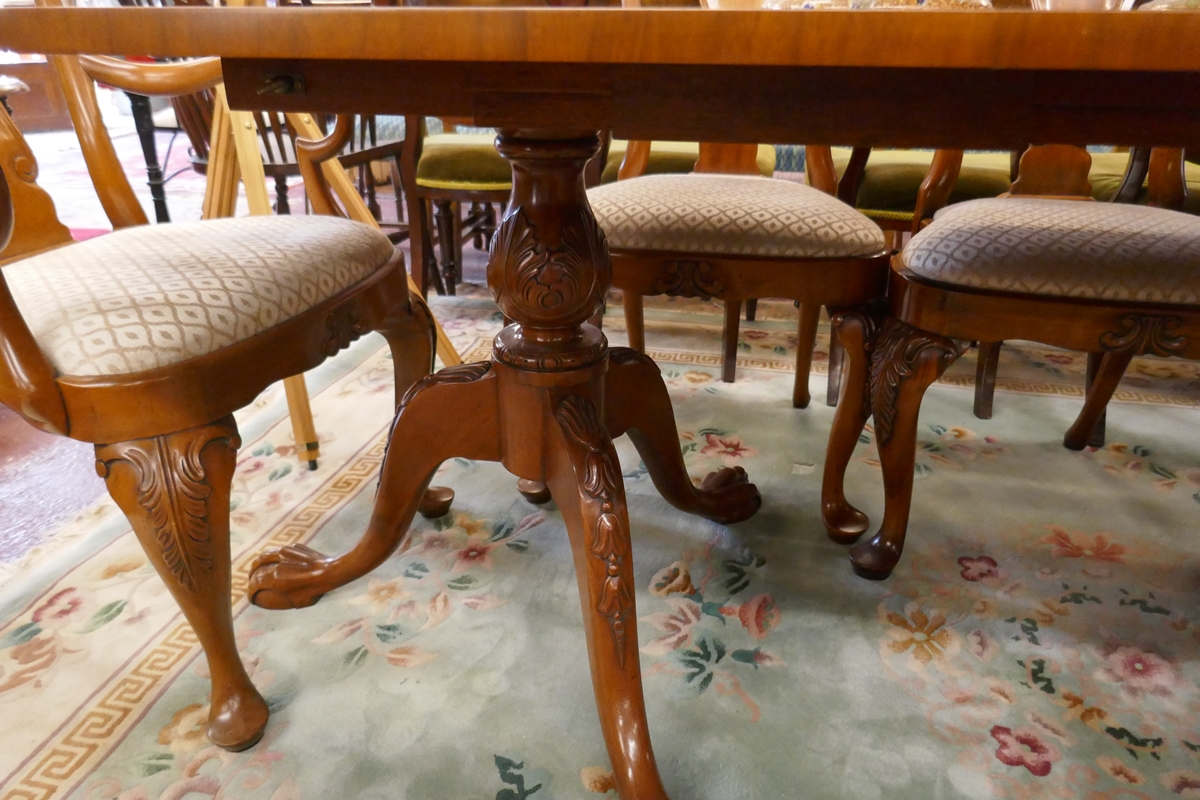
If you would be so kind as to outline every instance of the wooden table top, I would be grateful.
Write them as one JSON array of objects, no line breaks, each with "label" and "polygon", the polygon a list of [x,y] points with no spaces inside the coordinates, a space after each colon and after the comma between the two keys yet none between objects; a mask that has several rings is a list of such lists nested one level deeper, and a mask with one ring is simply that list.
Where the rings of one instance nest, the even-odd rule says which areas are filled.
[{"label": "wooden table top", "polygon": [[[228,8],[0,9],[0,47],[22,52],[221,56],[231,103],[236,107],[305,111],[424,114],[473,118],[478,124],[499,127],[610,129],[618,136],[635,138],[1011,149],[1033,141],[1108,144],[1194,145],[1200,137],[1200,12],[1157,12],[767,11],[660,9],[474,8]],[[268,88],[281,74],[299,79],[300,91],[272,95]]]},{"label": "wooden table top", "polygon": [[181,8],[53,9],[0,9],[0,47],[23,52],[378,60],[621,64],[701,64],[810,67],[943,67],[947,68],[1200,71],[1200,12],[993,12],[878,10],[852,11],[704,11],[681,9],[439,8]]}]

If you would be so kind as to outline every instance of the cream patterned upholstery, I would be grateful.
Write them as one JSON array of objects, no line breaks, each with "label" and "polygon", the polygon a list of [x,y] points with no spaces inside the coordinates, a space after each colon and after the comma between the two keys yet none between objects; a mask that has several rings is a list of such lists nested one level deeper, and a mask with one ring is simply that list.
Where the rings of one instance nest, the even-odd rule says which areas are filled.
[{"label": "cream patterned upholstery", "polygon": [[83,376],[128,374],[174,364],[237,343],[293,317],[367,277],[391,258],[394,251],[387,237],[367,225],[327,216],[277,216],[229,219],[131,228],[5,265],[3,273],[20,312],[51,363],[61,374]]},{"label": "cream patterned upholstery", "polygon": [[999,198],[965,202],[941,210],[931,225],[912,239],[902,252],[903,263],[917,276],[940,283],[986,290],[1061,297],[1189,304],[1200,304],[1200,219],[1187,214],[1148,207],[1082,201],[1029,198]]},{"label": "cream patterned upholstery", "polygon": [[588,191],[589,200],[611,248],[678,251],[738,256],[829,258],[874,255],[884,250],[883,232],[863,215],[834,198],[803,184],[754,176],[691,174],[683,175],[650,175],[596,187]]}]

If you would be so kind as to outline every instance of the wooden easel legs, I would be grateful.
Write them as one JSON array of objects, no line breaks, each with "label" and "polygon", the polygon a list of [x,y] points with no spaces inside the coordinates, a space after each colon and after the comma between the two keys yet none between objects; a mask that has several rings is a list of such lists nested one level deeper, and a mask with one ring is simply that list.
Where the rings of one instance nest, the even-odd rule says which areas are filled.
[{"label": "wooden easel legs", "polygon": [[269,716],[267,706],[249,678],[238,655],[232,625],[229,525],[230,491],[239,437],[232,415],[213,423],[172,434],[96,447],[97,469],[110,493],[130,521],[141,544],[193,628],[207,658],[212,680],[211,708],[207,733],[212,742],[227,749],[240,750],[254,745],[261,737]]}]

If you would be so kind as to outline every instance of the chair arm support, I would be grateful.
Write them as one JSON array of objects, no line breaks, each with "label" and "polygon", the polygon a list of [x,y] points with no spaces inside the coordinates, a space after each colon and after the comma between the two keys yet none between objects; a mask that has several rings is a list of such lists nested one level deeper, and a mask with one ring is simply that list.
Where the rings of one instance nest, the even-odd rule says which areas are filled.
[{"label": "chair arm support", "polygon": [[648,166],[651,152],[651,142],[647,140],[629,140],[626,145],[626,152],[618,171],[618,180],[623,180],[644,175]]},{"label": "chair arm support", "polygon": [[34,426],[49,432],[65,435],[69,432],[65,405],[56,381],[56,372],[44,355],[20,314],[0,270],[0,402],[14,410]]},{"label": "chair arm support", "polygon": [[865,170],[872,148],[854,147],[849,161],[841,179],[838,183],[837,195],[839,200],[854,208],[857,204],[857,197],[865,177]]},{"label": "chair arm support", "polygon": [[80,56],[79,61],[87,75],[95,80],[125,91],[148,96],[173,96],[189,94],[212,88],[223,80],[220,58],[207,58],[175,63],[142,63],[126,61],[106,56]]},{"label": "chair arm support", "polygon": [[930,168],[918,191],[917,201],[914,211],[912,234],[919,233],[923,219],[932,217],[935,212],[947,205],[960,172],[963,158],[963,150],[937,150],[931,162]]},{"label": "chair arm support", "polygon": [[837,196],[838,189],[836,171],[832,157],[832,152],[829,146],[821,145],[806,145],[805,152],[805,168],[808,185],[832,196]]},{"label": "chair arm support", "polygon": [[332,189],[321,168],[320,164],[337,156],[350,140],[354,129],[354,116],[350,114],[342,114],[337,117],[333,131],[322,139],[316,140],[298,137],[295,141],[297,159],[306,190],[315,213],[319,214],[346,217],[339,207],[334,197]]},{"label": "chair arm support", "polygon": [[3,171],[3,165],[0,163],[0,257],[10,241],[14,227],[14,211],[11,196],[6,178]]},{"label": "chair arm support", "polygon": [[1187,199],[1187,186],[1185,178],[1185,167],[1184,150],[1175,148],[1154,148],[1150,153],[1148,173],[1149,204],[1155,207],[1174,210],[1182,210]]}]

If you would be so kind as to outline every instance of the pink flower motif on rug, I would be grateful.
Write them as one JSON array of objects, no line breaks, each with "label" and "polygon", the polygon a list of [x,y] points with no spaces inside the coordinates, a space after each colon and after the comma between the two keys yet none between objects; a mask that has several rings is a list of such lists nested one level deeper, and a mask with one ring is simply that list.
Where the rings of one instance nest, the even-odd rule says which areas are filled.
[{"label": "pink flower motif on rug", "polygon": [[700,619],[701,613],[699,604],[688,598],[669,598],[667,602],[672,611],[652,613],[640,619],[665,634],[652,640],[642,647],[642,651],[650,655],[659,656],[668,654],[690,643],[692,628]]},{"label": "pink flower motif on rug", "polygon": [[1173,793],[1190,798],[1200,797],[1200,773],[1186,769],[1183,769],[1164,774],[1160,778],[1161,783]]},{"label": "pink flower motif on rug", "polygon": [[1031,729],[1022,727],[1015,730],[998,725],[991,728],[990,734],[1000,745],[996,751],[996,756],[1002,763],[1016,767],[1024,767],[1035,776],[1044,777],[1050,774],[1052,763],[1062,759],[1062,754],[1054,745],[1044,741]]},{"label": "pink flower motif on rug", "polygon": [[47,626],[58,627],[67,623],[73,619],[81,609],[83,604],[83,598],[75,588],[67,588],[55,594],[33,612],[32,621]]},{"label": "pink flower motif on rug", "polygon": [[1135,696],[1147,694],[1163,697],[1170,695],[1178,683],[1178,679],[1175,668],[1161,656],[1134,646],[1122,645],[1105,649],[1102,654],[1103,666],[1095,672],[1098,679],[1114,683]]},{"label": "pink flower motif on rug", "polygon": [[490,556],[490,551],[494,545],[490,543],[487,534],[476,534],[469,537],[466,545],[456,553],[456,562],[450,573],[456,575],[469,571],[472,568],[477,566],[492,570],[493,562]]},{"label": "pink flower motif on rug", "polygon": [[781,614],[770,595],[760,594],[743,604],[738,611],[738,616],[743,625],[755,639],[761,640],[780,622]]},{"label": "pink flower motif on rug", "polygon": [[1069,532],[1060,526],[1048,524],[1045,528],[1053,532],[1049,535],[1042,537],[1040,542],[1054,546],[1053,555],[1057,558],[1074,558],[1095,559],[1115,563],[1124,563],[1125,546],[1109,542],[1106,533],[1097,533],[1094,539],[1081,532]]},{"label": "pink flower motif on rug", "polygon": [[961,575],[963,579],[973,582],[977,582],[987,578],[999,577],[998,563],[989,556],[969,557],[965,556],[960,558],[956,561],[962,568]]},{"label": "pink flower motif on rug", "polygon": [[735,466],[744,457],[757,455],[759,451],[744,444],[739,437],[730,435],[719,435],[715,433],[706,433],[705,438],[706,444],[701,450],[701,455],[720,457],[726,466]]}]

